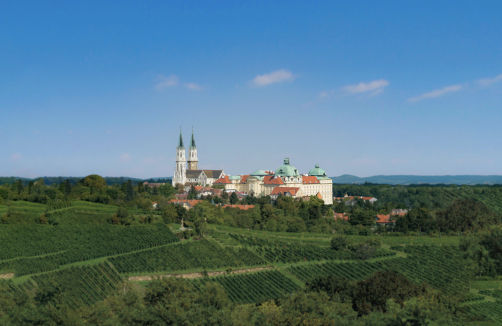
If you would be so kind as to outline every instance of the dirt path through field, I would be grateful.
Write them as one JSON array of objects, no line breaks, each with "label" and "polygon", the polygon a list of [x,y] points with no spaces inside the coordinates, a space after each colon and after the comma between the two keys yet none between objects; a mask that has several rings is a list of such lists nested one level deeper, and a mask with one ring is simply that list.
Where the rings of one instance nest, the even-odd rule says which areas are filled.
[{"label": "dirt path through field", "polygon": [[[129,277],[128,281],[150,281],[154,279],[161,278],[169,277],[186,278],[190,279],[195,278],[199,278],[204,277],[204,273],[187,273],[185,274],[169,274],[163,275],[141,276],[133,276]],[[257,268],[243,269],[233,270],[230,274],[236,274],[254,272],[256,271],[272,269],[274,267],[261,267]],[[215,276],[229,274],[225,271],[218,271],[214,272],[207,272],[207,276]]]}]

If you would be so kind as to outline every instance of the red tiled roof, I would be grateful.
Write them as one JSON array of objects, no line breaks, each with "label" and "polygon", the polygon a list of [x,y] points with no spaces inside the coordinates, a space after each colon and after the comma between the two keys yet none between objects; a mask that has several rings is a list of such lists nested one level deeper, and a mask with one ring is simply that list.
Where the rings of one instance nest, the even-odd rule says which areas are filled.
[{"label": "red tiled roof", "polygon": [[180,200],[182,200],[187,199],[188,195],[187,193],[182,193],[184,194],[175,194],[175,197]]},{"label": "red tiled roof", "polygon": [[302,176],[303,185],[304,184],[318,184],[320,183],[316,176]]},{"label": "red tiled roof", "polygon": [[318,192],[316,196],[321,199],[323,199],[322,195]]},{"label": "red tiled roof", "polygon": [[173,199],[169,201],[169,203],[178,204],[182,204],[187,203],[192,206],[193,206],[203,201],[201,200],[194,200],[182,199],[184,200],[177,199]]},{"label": "red tiled roof", "polygon": [[264,184],[279,185],[284,185],[284,183],[280,177],[274,178],[274,176],[266,176],[263,178]]},{"label": "red tiled roof", "polygon": [[378,223],[384,223],[395,222],[392,220],[390,220],[390,214],[388,215],[377,215],[377,219],[379,219],[375,222]]},{"label": "red tiled roof", "polygon": [[334,219],[342,219],[347,221],[348,219],[349,221],[349,215],[346,213],[334,213]]},{"label": "red tiled roof", "polygon": [[241,179],[240,183],[246,183],[247,179],[250,175],[243,175]]},{"label": "red tiled roof", "polygon": [[194,187],[196,191],[199,191],[204,187],[200,186],[196,186]]},{"label": "red tiled roof", "polygon": [[339,200],[348,199],[353,200],[355,198],[359,198],[364,200],[365,201],[371,200],[372,199],[376,197],[371,197],[355,196],[349,196],[345,195],[344,197],[334,197],[333,196],[334,200]]},{"label": "red tiled roof", "polygon": [[213,183],[215,184],[231,184],[230,179],[229,181],[229,176],[225,176],[221,178],[220,178]]},{"label": "red tiled roof", "polygon": [[276,195],[283,194],[283,195],[287,192],[288,192],[293,196],[295,196],[299,190],[299,188],[297,187],[275,187],[271,193],[271,195]]},{"label": "red tiled roof", "polygon": [[230,205],[228,204],[221,207],[226,208],[228,207],[233,208],[238,208],[242,210],[247,210],[252,209],[256,206],[254,205]]},{"label": "red tiled roof", "polygon": [[222,189],[212,188],[211,191],[213,194],[214,195],[220,195],[223,191]]}]

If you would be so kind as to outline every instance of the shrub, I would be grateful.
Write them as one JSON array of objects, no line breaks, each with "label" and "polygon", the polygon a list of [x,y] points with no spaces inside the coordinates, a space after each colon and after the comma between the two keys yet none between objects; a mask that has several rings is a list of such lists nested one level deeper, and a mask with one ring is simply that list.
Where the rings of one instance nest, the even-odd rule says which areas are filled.
[{"label": "shrub", "polygon": [[336,236],[331,239],[331,248],[335,250],[342,250],[347,248],[347,238],[344,236]]},{"label": "shrub", "polygon": [[362,228],[359,232],[359,235],[364,236],[368,236],[372,234],[371,230],[370,230],[366,228],[363,229]]}]

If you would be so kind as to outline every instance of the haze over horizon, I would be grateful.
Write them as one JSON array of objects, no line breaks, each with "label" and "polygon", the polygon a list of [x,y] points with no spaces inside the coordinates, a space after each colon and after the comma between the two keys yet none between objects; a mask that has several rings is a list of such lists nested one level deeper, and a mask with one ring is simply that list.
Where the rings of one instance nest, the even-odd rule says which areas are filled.
[{"label": "haze over horizon", "polygon": [[173,176],[180,124],[186,146],[194,127],[200,169],[222,169],[228,174],[247,174],[259,169],[277,169],[287,156],[300,173],[306,173],[318,163],[330,176],[353,175],[361,177],[386,175],[502,175],[502,95],[502,26],[500,1],[477,3],[456,1],[409,3],[358,1],[345,3],[290,1],[222,4],[214,1],[171,4],[163,2],[46,2],[5,2],[0,7],[0,66],[2,70],[0,77],[0,175],[25,177],[50,176],[82,176],[93,174],[142,178]]}]

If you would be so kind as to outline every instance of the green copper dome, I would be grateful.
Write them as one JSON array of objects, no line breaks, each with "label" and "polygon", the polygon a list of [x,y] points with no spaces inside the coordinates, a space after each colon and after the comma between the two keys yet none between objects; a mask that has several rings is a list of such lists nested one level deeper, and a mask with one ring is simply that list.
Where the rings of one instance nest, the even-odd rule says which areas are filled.
[{"label": "green copper dome", "polygon": [[268,176],[268,174],[263,170],[258,170],[250,174],[250,176],[259,176],[263,177],[264,176]]},{"label": "green copper dome", "polygon": [[320,165],[315,165],[315,168],[314,168],[310,170],[308,175],[311,176],[323,177],[327,177],[325,170],[324,170],[318,166]]},{"label": "green copper dome", "polygon": [[229,176],[229,180],[240,180],[241,178],[241,177],[237,175],[238,176]]},{"label": "green copper dome", "polygon": [[294,177],[299,176],[298,170],[294,167],[289,164],[289,158],[285,158],[284,163],[284,165],[280,166],[275,172],[275,176],[279,176]]}]

